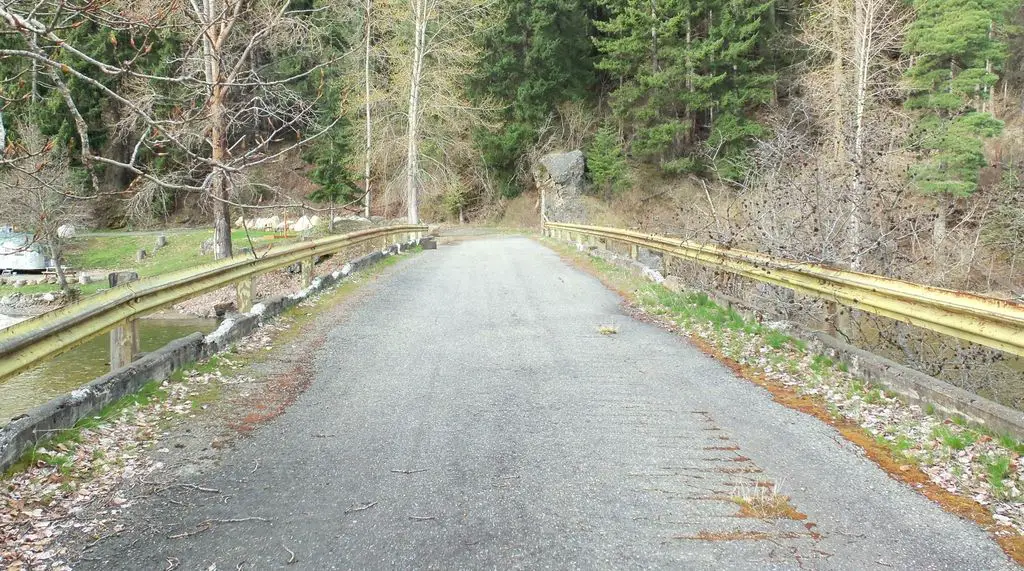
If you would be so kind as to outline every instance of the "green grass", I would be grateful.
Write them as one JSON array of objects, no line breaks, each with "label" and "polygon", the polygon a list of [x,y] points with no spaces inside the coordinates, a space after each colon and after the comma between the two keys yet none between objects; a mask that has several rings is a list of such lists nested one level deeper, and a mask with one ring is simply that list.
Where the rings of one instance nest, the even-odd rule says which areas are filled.
[{"label": "green grass", "polygon": [[779,350],[783,348],[788,343],[792,341],[792,338],[788,335],[779,331],[768,329],[764,335],[765,342],[774,349]]},{"label": "green grass", "polygon": [[824,376],[826,372],[833,368],[835,364],[833,360],[827,356],[818,354],[813,356],[810,366],[811,370],[820,376]]},{"label": "green grass", "polygon": [[946,426],[938,426],[932,431],[932,436],[951,449],[957,451],[961,451],[972,445],[977,441],[978,435],[975,431],[966,430],[959,433],[955,432],[950,428]]},{"label": "green grass", "polygon": [[[168,234],[166,247],[154,252],[155,235],[135,236],[114,236],[86,237],[74,242],[68,254],[68,262],[74,269],[101,269],[137,271],[142,278],[182,269],[213,261],[212,255],[200,256],[200,247],[203,241],[213,237],[213,230],[195,230],[187,232]],[[250,231],[249,235],[256,247],[264,246],[270,242],[274,232]],[[244,231],[235,229],[232,233],[232,241],[235,251],[249,246]],[[136,252],[142,249],[147,250],[147,258],[140,262],[136,261]]]},{"label": "green grass", "polygon": [[992,454],[993,455],[986,455],[982,460],[988,482],[992,488],[997,497],[1001,497],[1005,495],[1006,487],[1003,481],[1010,475],[1011,467],[1011,460],[1009,456]]},{"label": "green grass", "polygon": [[876,388],[868,391],[866,395],[863,397],[863,401],[868,404],[876,404],[882,402],[882,391]]},{"label": "green grass", "polygon": [[1009,450],[1013,451],[1018,454],[1024,455],[1024,445],[1013,436],[1008,434],[1003,434],[998,436],[998,440],[1001,445]]},{"label": "green grass", "polygon": [[[200,256],[200,245],[213,236],[213,230],[202,229],[167,234],[167,245],[159,250],[154,251],[156,235],[124,235],[84,236],[71,242],[66,255],[67,263],[73,270],[85,270],[135,271],[143,278],[192,267],[213,261],[213,255]],[[0,286],[0,295],[15,293],[31,294],[58,291],[58,286],[50,284],[38,284],[16,288],[12,286]],[[273,240],[274,232],[250,231],[249,235],[255,247],[260,248],[272,243],[287,243]],[[244,230],[234,230],[232,234],[233,247],[236,251],[250,246]],[[106,282],[101,280],[84,286],[78,286],[82,295],[89,295],[106,287]],[[145,249],[148,256],[141,262],[136,261],[136,252]]]}]

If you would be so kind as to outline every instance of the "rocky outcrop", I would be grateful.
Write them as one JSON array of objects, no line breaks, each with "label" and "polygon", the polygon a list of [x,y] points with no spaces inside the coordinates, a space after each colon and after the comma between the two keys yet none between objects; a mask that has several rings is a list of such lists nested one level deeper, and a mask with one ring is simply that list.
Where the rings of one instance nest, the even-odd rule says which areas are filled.
[{"label": "rocky outcrop", "polygon": [[533,174],[538,190],[543,193],[545,213],[548,221],[585,223],[585,210],[581,199],[585,188],[585,157],[583,151],[575,150],[569,152],[551,153],[544,156],[533,166]]}]

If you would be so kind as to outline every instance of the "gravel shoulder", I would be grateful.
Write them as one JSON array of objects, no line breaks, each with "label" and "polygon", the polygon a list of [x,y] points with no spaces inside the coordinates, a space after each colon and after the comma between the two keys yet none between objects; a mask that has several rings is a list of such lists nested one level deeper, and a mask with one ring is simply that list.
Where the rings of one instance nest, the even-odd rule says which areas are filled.
[{"label": "gravel shoulder", "polygon": [[[630,317],[616,294],[530,239],[509,237],[466,241],[417,256],[362,290],[359,303],[320,316],[287,346],[275,345],[286,365],[250,375],[289,373],[298,386],[271,421],[257,422],[213,460],[203,463],[187,443],[162,476],[159,488],[138,486],[114,515],[123,530],[94,543],[80,569],[227,568],[365,569],[390,567],[449,568],[928,569],[1010,569],[1015,567],[982,529],[952,515],[889,476],[827,424],[773,402],[771,394],[745,380],[672,333]],[[767,499],[782,509],[751,510]]]}]

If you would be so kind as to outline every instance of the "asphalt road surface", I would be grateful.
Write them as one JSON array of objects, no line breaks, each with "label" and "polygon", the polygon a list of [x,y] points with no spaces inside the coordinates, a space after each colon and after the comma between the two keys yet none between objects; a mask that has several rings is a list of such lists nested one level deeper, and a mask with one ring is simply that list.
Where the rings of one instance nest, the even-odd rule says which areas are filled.
[{"label": "asphalt road surface", "polygon": [[[680,337],[626,316],[617,295],[530,239],[512,237],[467,241],[415,256],[374,284],[347,317],[323,332],[329,342],[315,355],[315,382],[285,414],[239,442],[215,468],[194,477],[193,484],[220,489],[230,502],[218,495],[196,505],[139,504],[132,508],[191,529],[208,520],[223,521],[198,534],[173,538],[141,528],[100,543],[80,568],[181,569],[416,569],[1003,569],[1015,568],[981,529],[948,513],[883,472],[823,422],[773,403],[770,395],[699,352]],[[754,494],[773,482],[807,520],[742,518],[731,496]],[[616,335],[599,334],[602,324],[616,326]]]}]

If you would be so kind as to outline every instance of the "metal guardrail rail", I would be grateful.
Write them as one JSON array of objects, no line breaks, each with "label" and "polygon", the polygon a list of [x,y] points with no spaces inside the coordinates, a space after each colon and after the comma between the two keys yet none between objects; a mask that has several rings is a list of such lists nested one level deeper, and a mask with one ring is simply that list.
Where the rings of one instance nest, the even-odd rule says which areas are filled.
[{"label": "metal guardrail rail", "polygon": [[619,229],[547,222],[544,234],[561,239],[579,239],[584,236],[629,244],[632,257],[636,258],[640,247],[670,256],[691,260],[750,279],[788,288],[793,291],[886,317],[1024,357],[1024,306],[1014,302],[963,292],[927,286],[870,274],[847,271],[814,264],[793,261],[754,252]]},{"label": "metal guardrail rail", "polygon": [[[313,262],[317,256],[336,253],[342,249],[379,240],[382,246],[421,238],[427,226],[403,225],[364,230],[342,235],[288,245],[276,251],[270,250],[257,259],[236,257],[136,281],[98,293],[79,302],[22,322],[0,331],[0,379],[16,374],[42,361],[71,349],[92,338],[112,330],[124,328],[119,342],[129,344],[128,350],[118,364],[125,364],[131,361],[134,338],[134,320],[146,314],[207,292],[235,284],[237,289],[239,312],[251,310],[254,276],[301,262],[303,287],[307,287],[312,278]],[[117,368],[113,353],[111,359],[112,368]]]}]

